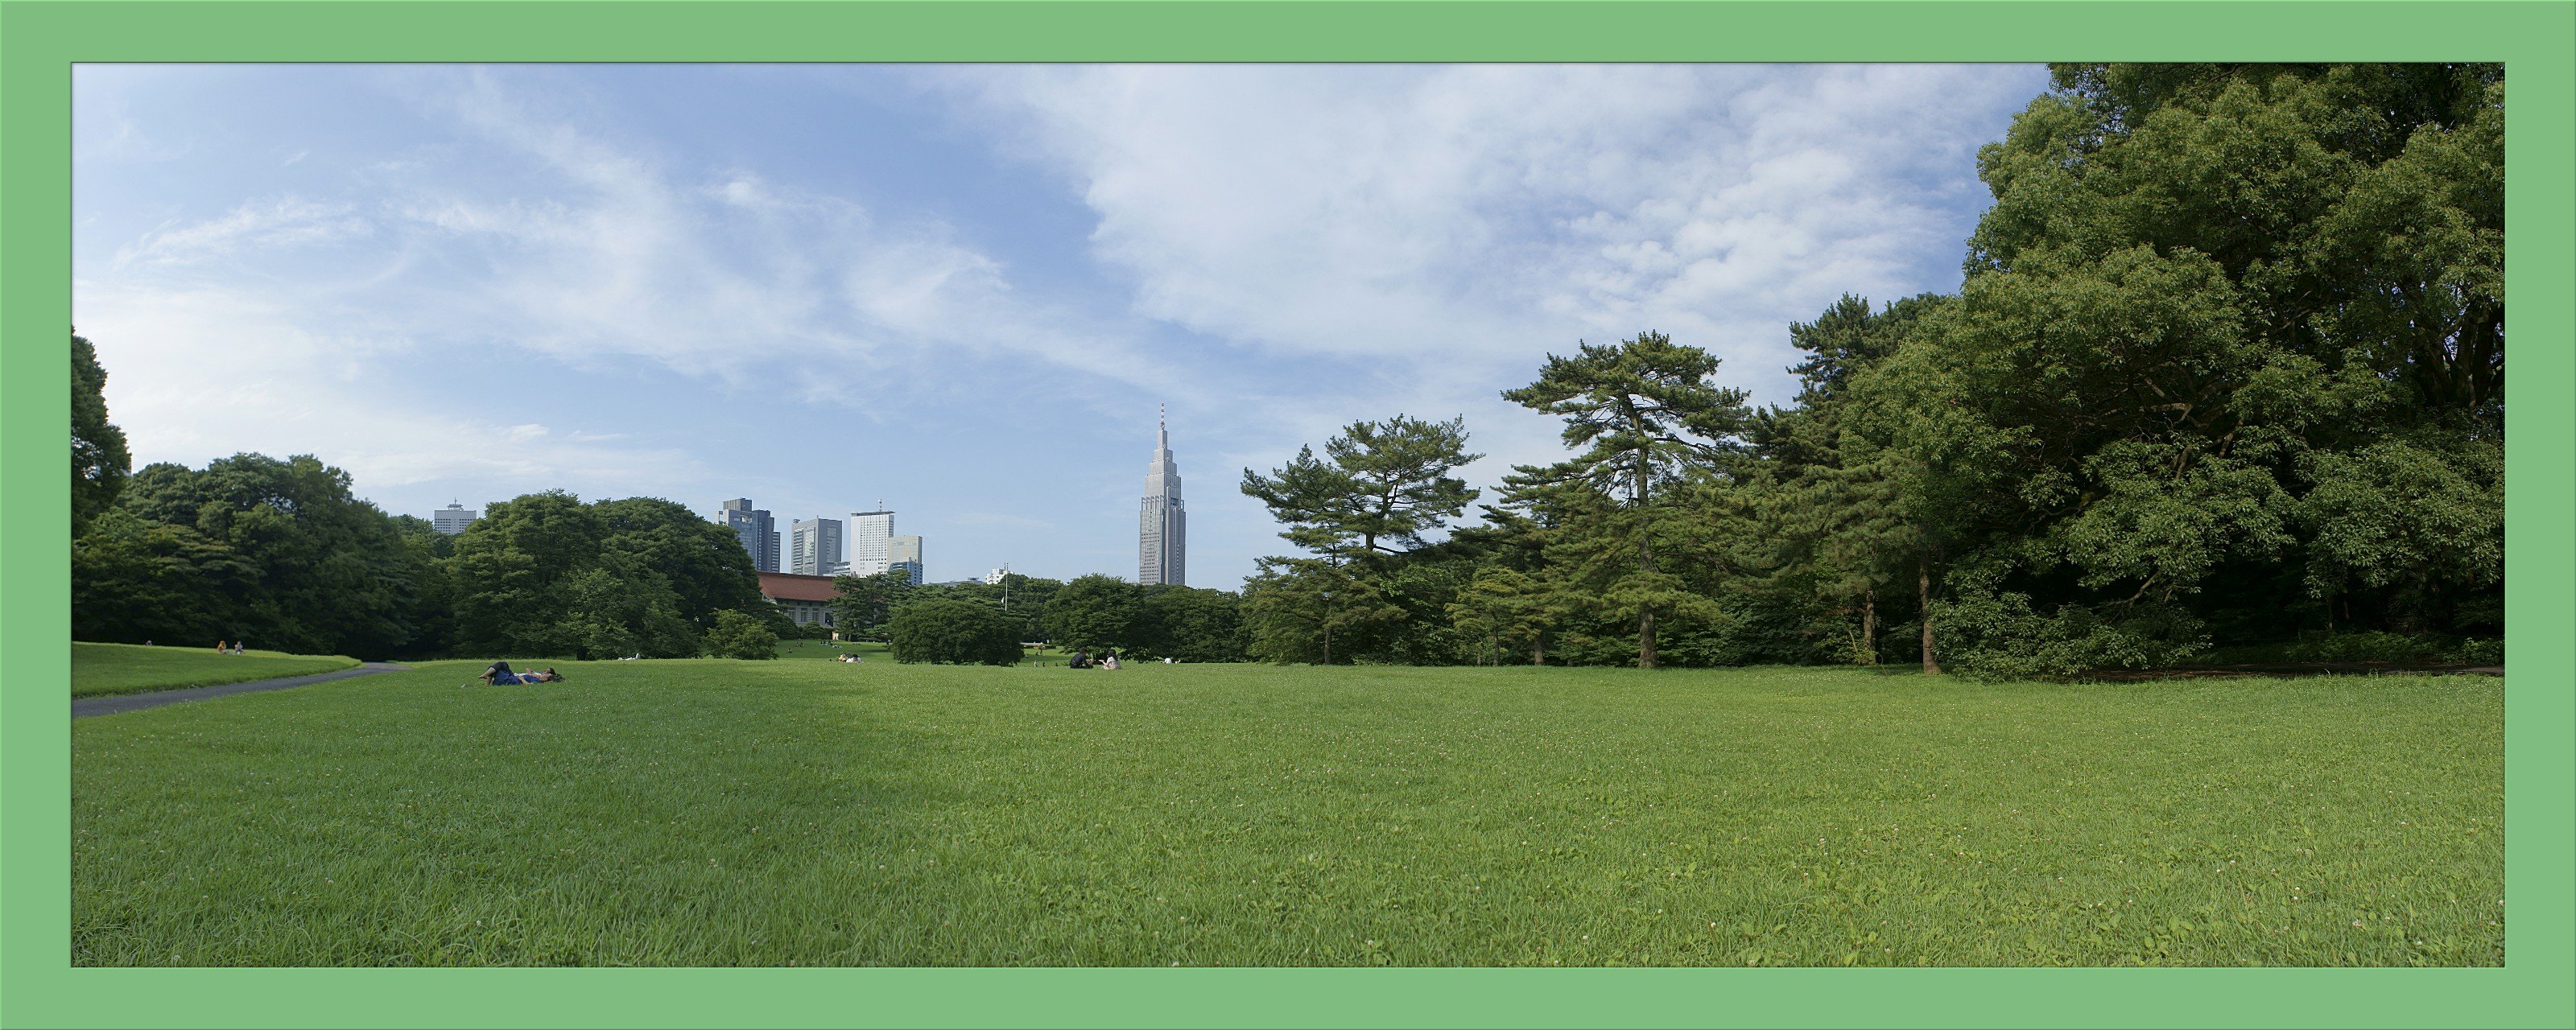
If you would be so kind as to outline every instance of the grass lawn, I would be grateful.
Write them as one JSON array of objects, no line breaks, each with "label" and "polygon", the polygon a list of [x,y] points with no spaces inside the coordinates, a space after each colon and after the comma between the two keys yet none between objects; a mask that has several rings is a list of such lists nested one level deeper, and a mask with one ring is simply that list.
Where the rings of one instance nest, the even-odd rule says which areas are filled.
[{"label": "grass lawn", "polygon": [[563,685],[456,689],[478,662],[75,721],[72,957],[76,964],[1269,965],[1955,965],[2096,964],[2495,965],[2503,961],[2502,681],[2484,677],[2244,679],[2109,685],[1985,684],[1853,670],[1328,669],[1148,664],[1117,672],[714,661],[571,663]]},{"label": "grass lawn", "polygon": [[72,646],[72,698],[117,695],[304,675],[353,667],[360,662],[344,656],[312,656],[246,649],[241,655],[217,655],[211,647],[190,648],[75,642]]}]

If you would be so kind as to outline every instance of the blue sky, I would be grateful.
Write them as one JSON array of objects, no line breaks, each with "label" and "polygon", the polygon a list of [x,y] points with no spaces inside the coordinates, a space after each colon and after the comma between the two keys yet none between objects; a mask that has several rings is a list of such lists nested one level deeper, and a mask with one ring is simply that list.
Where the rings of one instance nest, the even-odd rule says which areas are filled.
[{"label": "blue sky", "polygon": [[1772,403],[1791,395],[1787,330],[1850,290],[1878,300],[1957,287],[1963,240],[1987,202],[1973,158],[2046,83],[2033,66],[647,66],[83,65],[74,74],[74,325],[99,346],[112,412],[139,463],[310,452],[352,473],[358,494],[400,514],[560,487],[588,498],[658,495],[704,511],[745,495],[786,521],[886,505],[925,542],[929,579],[962,579],[1003,563],[1033,575],[1136,574],[1136,511],[1159,403],[1167,405],[1188,503],[1191,585],[1237,588],[1257,556],[1285,550],[1263,508],[1236,490],[1244,467],[1269,469],[1356,419],[1465,416],[1480,460],[1467,477],[1487,490],[1510,465],[1560,458],[1556,423],[1498,399],[1554,353],[1655,328],[1722,356],[1720,378]]}]

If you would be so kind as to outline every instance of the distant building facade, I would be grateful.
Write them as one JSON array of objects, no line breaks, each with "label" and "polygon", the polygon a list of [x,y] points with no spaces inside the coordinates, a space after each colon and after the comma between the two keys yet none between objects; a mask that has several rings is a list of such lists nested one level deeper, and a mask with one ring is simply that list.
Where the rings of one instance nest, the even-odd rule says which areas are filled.
[{"label": "distant building facade", "polygon": [[796,521],[791,524],[789,562],[785,572],[801,575],[830,575],[843,564],[843,524],[838,520],[817,518]]},{"label": "distant building facade", "polygon": [[774,529],[774,521],[769,511],[751,508],[752,501],[746,498],[723,500],[714,520],[734,530],[742,544],[751,557],[756,571],[766,573],[781,572],[780,536]]},{"label": "distant building facade", "polygon": [[759,588],[764,598],[775,604],[799,626],[819,624],[831,626],[834,622],[829,603],[840,596],[829,577],[765,572],[758,575]]},{"label": "distant building facade", "polygon": [[920,584],[925,582],[922,537],[914,535],[888,538],[888,570],[901,569],[906,571],[909,583]]},{"label": "distant building facade", "polygon": [[881,574],[889,569],[890,545],[894,532],[893,511],[852,512],[846,527],[844,539],[845,553],[850,575],[865,576]]},{"label": "distant building facade", "polygon": [[465,509],[460,502],[452,502],[448,507],[433,511],[431,520],[433,529],[437,532],[452,535],[461,533],[482,515],[480,509]]},{"label": "distant building facade", "polygon": [[1147,473],[1140,514],[1140,568],[1139,585],[1185,585],[1186,529],[1181,480],[1168,443],[1167,423],[1158,416],[1157,445]]},{"label": "distant building facade", "polygon": [[1007,566],[989,570],[982,579],[982,583],[986,585],[999,585],[1009,573]]}]

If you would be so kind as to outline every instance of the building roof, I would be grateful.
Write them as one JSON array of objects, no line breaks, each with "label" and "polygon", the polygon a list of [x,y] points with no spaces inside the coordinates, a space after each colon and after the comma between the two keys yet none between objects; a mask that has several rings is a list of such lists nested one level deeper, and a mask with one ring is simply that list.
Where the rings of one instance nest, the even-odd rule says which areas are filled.
[{"label": "building roof", "polygon": [[836,599],[841,595],[833,586],[833,577],[782,573],[762,572],[758,574],[760,592],[763,596],[774,601],[788,600],[826,602]]}]

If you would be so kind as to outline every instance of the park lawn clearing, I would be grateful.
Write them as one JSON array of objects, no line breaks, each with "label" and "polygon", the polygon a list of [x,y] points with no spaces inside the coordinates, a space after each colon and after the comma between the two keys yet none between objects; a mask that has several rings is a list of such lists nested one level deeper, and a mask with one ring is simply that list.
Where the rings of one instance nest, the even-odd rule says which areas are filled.
[{"label": "park lawn clearing", "polygon": [[2503,962],[2502,680],[2484,677],[2241,679],[2099,685],[1972,682],[1848,669],[1333,668],[1143,664],[1123,671],[700,660],[565,664],[566,684],[457,689],[481,663],[436,663],[317,691],[259,693],[73,723],[72,958],[76,965],[2262,965],[2491,966]]},{"label": "park lawn clearing", "polygon": [[121,695],[308,675],[355,667],[361,662],[345,656],[318,656],[246,649],[241,655],[218,655],[211,647],[193,648],[74,642],[72,646],[71,697],[78,698]]}]

